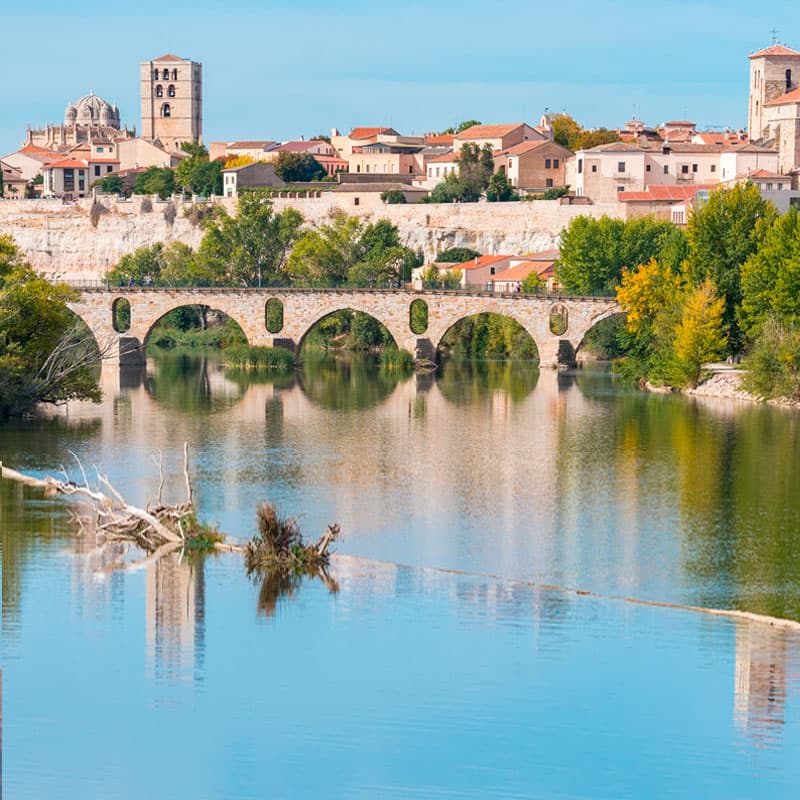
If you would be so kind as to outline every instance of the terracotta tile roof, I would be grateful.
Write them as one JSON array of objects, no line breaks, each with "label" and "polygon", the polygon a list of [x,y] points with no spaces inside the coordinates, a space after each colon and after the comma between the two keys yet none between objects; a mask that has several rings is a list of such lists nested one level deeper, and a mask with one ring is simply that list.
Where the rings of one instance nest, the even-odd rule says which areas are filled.
[{"label": "terracotta tile roof", "polygon": [[431,156],[425,156],[424,159],[425,164],[436,163],[454,163],[458,157],[458,154],[452,152],[443,154]]},{"label": "terracotta tile roof", "polygon": [[65,168],[73,168],[86,169],[88,165],[87,166],[86,162],[73,159],[66,158],[52,162],[44,164],[44,169]]},{"label": "terracotta tile roof", "polygon": [[728,144],[745,143],[749,140],[745,134],[741,140],[737,132],[701,132],[694,134],[694,138],[699,139],[701,144]]},{"label": "terracotta tile roof", "polygon": [[789,48],[777,43],[752,54],[748,58],[750,59],[768,56],[800,56],[800,52]]},{"label": "terracotta tile roof", "polygon": [[561,151],[565,158],[573,154],[571,150],[551,140],[538,140],[536,141],[529,141],[520,143],[499,153],[501,155],[521,156],[533,150],[549,144]]},{"label": "terracotta tile roof", "polygon": [[764,104],[766,106],[775,106],[785,104],[800,102],[800,89],[796,89],[792,91],[776,98]]},{"label": "terracotta tile roof", "polygon": [[359,140],[375,137],[379,134],[400,135],[393,128],[387,127],[357,127],[352,129],[349,135],[349,139]]},{"label": "terracotta tile roof", "polygon": [[425,144],[430,146],[441,145],[448,145],[452,146],[454,139],[454,134],[442,134],[438,135],[433,135],[425,136]]},{"label": "terracotta tile roof", "polygon": [[694,185],[690,186],[680,185],[651,185],[645,191],[625,192],[618,193],[617,197],[620,202],[685,202],[693,198],[699,191],[715,189],[714,185]]},{"label": "terracotta tile roof", "polygon": [[109,158],[96,158],[92,157],[86,160],[92,164],[108,163],[112,164],[116,163],[120,163],[119,159]]},{"label": "terracotta tile roof", "polygon": [[748,173],[750,174],[745,177],[761,179],[777,179],[790,180],[789,176],[781,175],[780,174],[763,169],[759,169]]},{"label": "terracotta tile roof", "polygon": [[526,259],[533,261],[553,261],[559,258],[560,252],[558,248],[554,248],[536,252],[528,255]]},{"label": "terracotta tile roof", "polygon": [[498,138],[502,137],[521,127],[525,123],[514,123],[516,124],[496,125],[475,125],[455,135],[455,139],[464,140]]},{"label": "terracotta tile roof", "polygon": [[507,255],[484,255],[463,262],[454,266],[453,269],[459,269],[463,271],[467,271],[482,268],[501,261],[510,259],[513,256]]},{"label": "terracotta tile roof", "polygon": [[687,120],[675,120],[669,121],[664,123],[663,127],[676,126],[684,127],[685,126],[690,126],[695,127],[695,122]]},{"label": "terracotta tile roof", "polygon": [[554,274],[554,261],[545,262],[528,260],[517,264],[492,277],[492,282],[517,281],[525,280],[533,272],[540,276]]},{"label": "terracotta tile roof", "polygon": [[185,60],[173,54],[166,54],[158,58],[153,60],[157,62],[170,61],[183,61]]},{"label": "terracotta tile roof", "polygon": [[46,154],[52,155],[53,151],[39,146],[33,145],[27,145],[18,151],[18,152],[31,154],[35,153]]}]

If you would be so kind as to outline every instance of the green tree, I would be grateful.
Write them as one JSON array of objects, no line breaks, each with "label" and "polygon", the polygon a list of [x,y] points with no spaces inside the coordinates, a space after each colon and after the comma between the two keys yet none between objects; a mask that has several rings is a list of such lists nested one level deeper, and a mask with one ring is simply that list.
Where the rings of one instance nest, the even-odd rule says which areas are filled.
[{"label": "green tree", "polygon": [[424,202],[444,203],[457,202],[477,202],[487,187],[494,170],[494,163],[491,148],[488,144],[481,149],[477,144],[468,142],[461,149],[455,159],[458,169],[458,173],[451,173],[432,190],[431,194]]},{"label": "green tree", "polygon": [[688,263],[693,282],[698,285],[710,277],[719,293],[725,300],[724,320],[728,334],[730,352],[737,352],[742,346],[743,338],[738,319],[738,313],[742,298],[741,273],[743,265],[758,249],[778,215],[773,203],[763,200],[757,187],[749,181],[727,189],[721,188],[711,192],[707,202],[697,207],[690,216],[687,227],[689,247]]},{"label": "green tree", "polygon": [[764,320],[751,352],[746,361],[747,368],[743,380],[743,387],[748,391],[765,398],[779,397],[800,400],[800,326],[793,320],[781,320],[771,315]]},{"label": "green tree", "polygon": [[170,168],[166,167],[162,168],[154,166],[151,166],[137,176],[132,193],[139,195],[159,195],[162,199],[166,199],[173,194],[175,186],[175,174]]},{"label": "green tree", "polygon": [[203,221],[205,233],[197,253],[198,268],[214,277],[215,282],[229,282],[235,285],[254,286],[279,284],[287,279],[286,262],[293,245],[299,235],[303,219],[300,213],[291,208],[276,214],[268,194],[261,189],[242,193],[239,197],[236,214],[232,217],[223,210]]},{"label": "green tree", "polygon": [[26,264],[10,237],[0,235],[0,419],[26,414],[39,402],[59,404],[75,399],[100,400],[100,392],[93,367],[99,356],[96,344],[90,332],[69,310],[67,303],[78,298],[77,291],[63,284],[52,284],[36,275]]},{"label": "green tree", "polygon": [[275,174],[281,179],[287,183],[317,181],[325,177],[328,173],[311,154],[305,153],[280,152],[275,165]]},{"label": "green tree", "polygon": [[385,191],[380,194],[380,198],[384,203],[391,204],[403,204],[407,203],[405,195],[401,190],[394,189]]},{"label": "green tree", "polygon": [[742,328],[750,339],[756,338],[766,319],[773,317],[780,321],[792,321],[800,319],[800,217],[796,208],[792,207],[783,217],[778,218],[768,231],[760,247],[743,264],[741,273],[742,299],[739,317]]},{"label": "green tree", "polygon": [[338,286],[346,283],[351,268],[362,259],[363,253],[361,238],[364,230],[363,223],[356,217],[349,217],[345,212],[338,210],[332,214],[330,222],[321,224],[315,229],[307,230],[299,237],[288,259],[287,271],[293,280],[312,286]]},{"label": "green tree", "polygon": [[605,216],[595,219],[581,216],[574,218],[562,235],[559,258],[556,267],[561,285],[568,291],[583,294],[610,293],[619,282],[624,268],[632,269],[655,258],[674,271],[678,271],[687,251],[685,237],[681,230],[671,223],[644,216],[627,222]]},{"label": "green tree", "polygon": [[122,179],[118,174],[112,173],[101,178],[92,184],[92,188],[96,188],[100,192],[110,194],[121,194],[123,191],[123,183]]},{"label": "green tree", "polygon": [[527,277],[522,281],[521,288],[522,293],[526,293],[530,294],[543,292],[546,287],[546,283],[535,271],[531,271]]},{"label": "green tree", "polygon": [[577,150],[588,149],[604,144],[621,141],[617,132],[602,127],[594,130],[583,130],[578,136],[573,149]]},{"label": "green tree", "polygon": [[442,263],[462,263],[480,256],[481,254],[473,249],[464,247],[452,247],[441,252],[436,256],[435,261]]},{"label": "green tree", "polygon": [[582,130],[580,124],[572,117],[568,114],[563,113],[552,116],[550,124],[552,129],[554,141],[568,148],[573,149]]},{"label": "green tree", "polygon": [[177,166],[175,172],[175,181],[184,191],[203,196],[222,195],[223,191],[222,178],[222,171],[224,167],[224,160],[210,161],[207,149],[202,144],[187,142],[181,144],[182,150],[188,154]]},{"label": "green tree", "polygon": [[488,202],[505,202],[519,200],[519,196],[508,180],[505,173],[497,171],[489,180],[486,192],[486,198]]}]

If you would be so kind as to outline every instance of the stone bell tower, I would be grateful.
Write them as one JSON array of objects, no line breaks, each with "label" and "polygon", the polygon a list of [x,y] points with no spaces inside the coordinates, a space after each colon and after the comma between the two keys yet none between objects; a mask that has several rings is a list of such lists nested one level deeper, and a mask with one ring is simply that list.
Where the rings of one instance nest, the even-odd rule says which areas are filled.
[{"label": "stone bell tower", "polygon": [[179,150],[182,142],[202,143],[202,64],[170,54],[159,58],[141,63],[141,136],[150,140],[158,139],[168,149]]}]

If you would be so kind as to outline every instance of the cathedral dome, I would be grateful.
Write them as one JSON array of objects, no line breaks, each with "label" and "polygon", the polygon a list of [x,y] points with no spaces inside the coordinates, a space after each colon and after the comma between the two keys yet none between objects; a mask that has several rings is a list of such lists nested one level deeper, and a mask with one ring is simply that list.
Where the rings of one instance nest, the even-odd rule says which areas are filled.
[{"label": "cathedral dome", "polygon": [[65,125],[70,125],[74,124],[77,116],[77,109],[73,104],[69,104],[65,110],[65,114],[64,121]]},{"label": "cathedral dome", "polygon": [[65,118],[65,122],[69,119],[70,109],[74,110],[75,115],[72,121],[80,125],[100,125],[119,128],[119,111],[104,99],[91,92],[76,102],[74,106],[68,106]]}]

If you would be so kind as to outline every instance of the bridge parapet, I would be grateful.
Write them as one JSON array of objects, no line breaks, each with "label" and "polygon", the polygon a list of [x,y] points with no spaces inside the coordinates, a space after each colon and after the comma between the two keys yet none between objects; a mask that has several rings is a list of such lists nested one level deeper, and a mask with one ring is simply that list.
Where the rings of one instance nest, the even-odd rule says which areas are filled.
[{"label": "bridge parapet", "polygon": [[[143,362],[148,338],[155,324],[170,311],[186,305],[207,305],[228,315],[240,325],[251,345],[288,347],[298,351],[311,328],[330,314],[347,309],[364,312],[380,321],[390,332],[399,346],[416,355],[421,349],[434,354],[446,332],[460,320],[481,313],[495,313],[515,319],[533,338],[538,348],[542,367],[572,361],[587,331],[601,320],[622,311],[613,298],[579,297],[552,295],[504,294],[480,291],[382,289],[231,288],[93,287],[82,289],[80,300],[71,304],[72,309],[85,321],[100,343],[113,341],[118,359]],[[410,303],[419,299],[424,300],[428,308],[428,329],[420,335],[410,328]],[[131,310],[130,328],[123,333],[115,330],[113,324],[114,301],[127,299]],[[270,333],[266,325],[266,303],[274,297],[283,305],[283,328]],[[551,316],[557,311],[565,317],[566,327],[562,332],[552,333]]]}]

